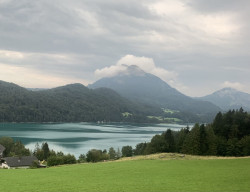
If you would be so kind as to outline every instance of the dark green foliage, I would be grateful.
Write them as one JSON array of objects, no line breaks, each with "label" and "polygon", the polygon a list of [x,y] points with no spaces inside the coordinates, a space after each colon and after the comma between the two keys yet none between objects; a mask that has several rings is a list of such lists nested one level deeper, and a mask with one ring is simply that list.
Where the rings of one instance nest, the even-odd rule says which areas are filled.
[{"label": "dark green foliage", "polygon": [[176,150],[175,151],[176,147],[175,140],[174,138],[173,131],[172,131],[169,129],[164,133],[163,134],[166,144],[165,152],[175,152]]},{"label": "dark green foliage", "polygon": [[116,152],[112,146],[110,149],[109,147],[109,152],[108,152],[110,160],[111,159],[117,159],[117,155]]},{"label": "dark green foliage", "polygon": [[[118,122],[122,121],[133,122],[148,122],[147,116],[157,114],[161,112],[160,108],[134,103],[122,97],[110,89],[105,88],[101,88],[93,90],[86,87],[80,84],[73,84],[46,90],[36,91],[31,91],[13,84],[0,81],[0,121],[3,122],[84,122],[108,121]],[[133,115],[127,117],[123,116],[124,111]]]},{"label": "dark green foliage", "polygon": [[62,165],[63,163],[63,156],[52,156],[48,157],[47,161],[47,165],[50,166]]},{"label": "dark green foliage", "polygon": [[209,125],[207,125],[206,130],[206,141],[207,147],[208,147],[206,152],[203,152],[207,155],[218,155],[217,152],[217,138],[215,134],[214,135],[214,131],[213,128]]},{"label": "dark green foliage", "polygon": [[117,159],[121,158],[122,154],[120,150],[120,148],[118,148],[116,152],[116,155]]},{"label": "dark green foliage", "polygon": [[155,135],[149,143],[141,143],[137,144],[133,154],[140,155],[156,153],[165,152],[176,152],[195,155],[207,155],[230,156],[243,156],[250,155],[250,115],[244,112],[243,109],[234,111],[230,111],[224,114],[220,113],[217,114],[213,123],[207,125],[202,124],[200,125],[196,123],[190,132],[188,127],[179,131],[175,131],[169,130],[160,135]]},{"label": "dark green foliage", "polygon": [[20,142],[22,141],[14,141],[12,138],[8,137],[1,137],[0,140],[0,144],[4,146],[5,148],[5,150],[3,154],[4,157],[19,156],[29,156],[30,154],[30,153],[29,149],[26,149],[24,145]]},{"label": "dark green foliage", "polygon": [[47,160],[49,156],[53,154],[54,153],[53,149],[51,152],[50,150],[47,142],[43,143],[42,142],[42,146],[41,149],[38,143],[37,143],[34,150],[33,155],[37,157],[38,159],[42,161],[43,160]]},{"label": "dark green foliage", "polygon": [[78,159],[78,163],[85,163],[86,161],[86,156],[84,154],[80,154],[79,158]]},{"label": "dark green foliage", "polygon": [[101,150],[93,149],[91,149],[91,150],[87,152],[86,158],[87,162],[97,162],[107,160],[109,159],[109,155]]},{"label": "dark green foliage", "polygon": [[42,148],[44,157],[44,160],[48,160],[46,159],[49,157],[50,153],[49,147],[47,143],[48,142],[46,142],[42,144]]},{"label": "dark green foliage", "polygon": [[38,143],[36,143],[35,148],[33,154],[33,155],[37,157],[37,159],[41,161],[44,160],[44,152],[40,147]]},{"label": "dark green foliage", "polygon": [[239,110],[234,111],[236,110],[229,111],[223,115],[220,113],[218,113],[212,125],[213,125],[214,131],[216,135],[223,137],[227,139],[231,138],[236,138],[240,139],[245,136],[250,134],[250,116],[248,113],[244,112],[242,108]]},{"label": "dark green foliage", "polygon": [[181,131],[176,132],[175,136],[176,148],[176,152],[181,153],[179,152],[183,151],[183,148],[184,142],[186,138],[186,137],[190,131],[188,125],[187,127],[180,130]]},{"label": "dark green foliage", "polygon": [[200,129],[199,124],[195,124],[195,125],[189,133],[186,138],[184,142],[182,151],[181,152],[183,153],[195,155],[200,155],[201,153],[201,141],[200,137],[201,137],[200,133]]},{"label": "dark green foliage", "polygon": [[55,155],[50,155],[47,160],[47,165],[49,166],[53,166],[67,164],[74,164],[76,163],[76,159],[74,155],[69,154],[65,155],[61,152],[60,152]]},{"label": "dark green foliage", "polygon": [[14,140],[12,138],[8,137],[1,137],[0,140],[0,144],[4,146],[5,148],[5,152],[4,150],[3,156],[5,156],[5,157],[10,155],[11,152],[14,145]]},{"label": "dark green foliage", "polygon": [[63,158],[63,164],[75,164],[76,163],[76,159],[74,155],[68,154],[66,155],[64,155]]},{"label": "dark green foliage", "polygon": [[33,169],[41,167],[40,166],[40,165],[39,161],[35,160],[36,161],[33,161],[31,166],[29,167]]},{"label": "dark green foliage", "polygon": [[146,143],[141,143],[137,144],[134,150],[134,155],[145,155],[146,153],[146,149],[148,144],[145,142]]},{"label": "dark green foliage", "polygon": [[43,143],[41,148],[38,143],[36,145],[34,150],[33,155],[37,157],[39,161],[45,160],[47,161],[47,165],[49,166],[53,166],[65,164],[74,164],[77,162],[75,156],[70,154],[64,155],[64,153],[60,151],[59,152],[55,152],[55,151],[49,149],[49,146],[47,142]]},{"label": "dark green foliage", "polygon": [[243,137],[240,141],[240,145],[242,148],[242,155],[245,156],[250,156],[250,135],[248,136]]},{"label": "dark green foliage", "polygon": [[131,157],[133,155],[133,151],[132,146],[123,146],[122,149],[122,156],[125,157]]},{"label": "dark green foliage", "polygon": [[148,145],[146,149],[146,153],[149,154],[163,152],[165,152],[166,146],[166,142],[164,137],[162,136],[164,135],[155,135],[151,140],[151,141]]}]

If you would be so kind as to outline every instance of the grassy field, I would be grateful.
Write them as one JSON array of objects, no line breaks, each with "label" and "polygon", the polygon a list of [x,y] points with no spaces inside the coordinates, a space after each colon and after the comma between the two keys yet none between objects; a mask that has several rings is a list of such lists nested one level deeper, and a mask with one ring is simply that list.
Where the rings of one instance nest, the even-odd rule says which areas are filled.
[{"label": "grassy field", "polygon": [[213,158],[205,159],[200,159],[196,157],[167,154],[160,154],[157,156],[146,156],[134,158],[133,160],[125,159],[120,161],[110,162],[82,164],[65,166],[42,169],[24,169],[8,170],[0,169],[0,191],[6,192],[10,191],[13,192],[30,191],[34,192],[39,191],[47,192],[52,191],[104,191],[128,191],[132,192],[139,191],[166,191],[177,192],[186,191],[213,192],[211,191],[226,192],[236,191],[243,192],[250,191],[250,158],[234,159],[217,159]]}]

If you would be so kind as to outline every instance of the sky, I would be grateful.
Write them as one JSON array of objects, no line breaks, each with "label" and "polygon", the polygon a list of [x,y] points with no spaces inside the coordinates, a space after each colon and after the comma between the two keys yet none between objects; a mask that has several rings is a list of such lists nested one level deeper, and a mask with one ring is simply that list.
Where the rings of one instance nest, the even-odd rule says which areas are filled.
[{"label": "sky", "polygon": [[26,88],[50,88],[72,83],[90,84],[103,77],[109,77],[115,75],[123,70],[124,65],[137,65],[146,72],[156,75],[181,92],[189,96],[203,96],[225,87],[231,87],[250,94],[250,0],[244,0],[126,0],[38,0],[0,0],[0,80],[15,83]]}]

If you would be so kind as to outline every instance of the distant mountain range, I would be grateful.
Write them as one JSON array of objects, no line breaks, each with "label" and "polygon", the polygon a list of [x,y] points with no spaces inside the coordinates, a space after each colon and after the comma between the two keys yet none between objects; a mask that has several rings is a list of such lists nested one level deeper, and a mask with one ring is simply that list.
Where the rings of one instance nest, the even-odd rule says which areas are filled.
[{"label": "distant mountain range", "polygon": [[122,96],[130,100],[134,101],[138,103],[146,103],[161,108],[173,110],[194,116],[192,117],[201,120],[203,116],[207,120],[208,115],[212,119],[216,113],[222,110],[217,106],[207,101],[203,101],[194,99],[190,97],[186,96],[175,89],[171,87],[165,82],[159,78],[151,74],[145,72],[136,66],[127,66],[127,68],[124,72],[112,77],[103,78],[88,87],[94,89],[102,87],[110,88],[118,93]]},{"label": "distant mountain range", "polygon": [[209,95],[202,97],[196,99],[199,99],[204,101],[208,101],[220,107],[222,110],[227,111],[231,109],[239,109],[241,106],[244,110],[249,111],[250,111],[250,94],[238,91],[232,88],[224,88],[222,89],[217,91]]},{"label": "distant mountain range", "polygon": [[87,122],[106,121],[118,122],[122,121],[131,122],[176,122],[180,123],[211,122],[216,114],[220,111],[226,111],[230,109],[238,109],[242,106],[244,110],[250,111],[250,94],[240,92],[230,88],[225,88],[205,97],[197,98],[191,98],[181,93],[156,76],[145,72],[136,66],[127,66],[125,71],[115,76],[103,78],[86,87],[81,84],[72,84],[50,89],[27,89],[11,83],[0,81],[0,121],[15,122],[78,122],[83,121]]},{"label": "distant mountain range", "polygon": [[80,84],[72,84],[51,89],[31,91],[21,87],[15,84],[2,81],[0,81],[0,122],[79,122],[83,121],[87,122],[106,121],[110,121],[117,122],[124,121],[147,122],[147,116],[149,115],[161,113],[160,109],[154,107],[132,102],[122,97],[111,89],[103,88],[92,90]]}]

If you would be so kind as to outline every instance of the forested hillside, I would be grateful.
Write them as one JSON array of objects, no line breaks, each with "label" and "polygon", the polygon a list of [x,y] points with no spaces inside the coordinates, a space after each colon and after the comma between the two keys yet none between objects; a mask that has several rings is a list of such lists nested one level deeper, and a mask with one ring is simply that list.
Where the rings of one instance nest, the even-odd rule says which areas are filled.
[{"label": "forested hillside", "polygon": [[[161,113],[161,110],[150,106],[135,103],[123,98],[118,94],[110,89],[104,88],[93,90],[89,89],[81,84],[72,84],[52,89],[37,91],[31,91],[14,84],[0,81],[0,121],[3,122],[78,122],[83,121],[87,122],[92,121],[126,121],[147,122],[148,120],[147,116],[149,115]],[[130,115],[123,115],[128,114]]]},{"label": "forested hillside", "polygon": [[119,74],[115,76],[103,78],[97,81],[88,87],[95,89],[96,88],[104,87],[112,89],[118,93],[122,96],[138,103],[144,103],[161,108],[169,109],[173,111],[179,111],[176,113],[172,113],[170,117],[178,118],[186,122],[208,122],[212,121],[215,116],[221,109],[217,106],[207,101],[203,101],[194,99],[183,94],[174,88],[169,85],[158,77],[149,73],[146,73],[141,69],[137,66],[129,66],[123,65],[126,66],[126,70]]},{"label": "forested hillside", "polygon": [[198,155],[207,155],[230,156],[246,156],[250,155],[250,115],[241,108],[240,110],[231,110],[224,114],[219,112],[214,119],[213,123],[205,125],[203,124],[196,124],[191,130],[187,127],[179,131],[168,130],[160,135],[154,136],[149,143],[141,143],[137,145],[134,151],[135,155],[149,154],[163,152],[175,152],[187,154]]}]

